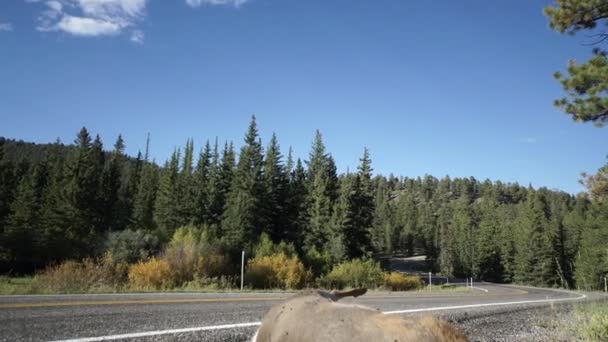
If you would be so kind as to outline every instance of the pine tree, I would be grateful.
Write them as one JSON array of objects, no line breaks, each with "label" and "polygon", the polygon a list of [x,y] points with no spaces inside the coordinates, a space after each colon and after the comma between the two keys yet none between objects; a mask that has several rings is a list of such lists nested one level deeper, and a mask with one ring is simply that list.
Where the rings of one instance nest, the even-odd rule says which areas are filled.
[{"label": "pine tree", "polygon": [[521,217],[520,226],[520,230],[518,233],[516,260],[514,279],[519,282],[546,286],[556,284],[555,262],[552,248],[553,242],[553,237],[548,228],[548,209],[543,192],[528,189],[528,197]]},{"label": "pine tree", "polygon": [[415,200],[415,195],[410,191],[401,194],[397,205],[398,207],[397,220],[401,228],[400,237],[400,249],[404,251],[409,256],[414,255],[414,241],[418,231],[418,208],[417,203]]},{"label": "pine tree", "polygon": [[365,148],[358,168],[358,172],[353,179],[352,189],[349,195],[351,215],[352,215],[352,225],[346,225],[344,231],[344,236],[347,256],[351,258],[356,258],[369,255],[372,250],[370,233],[373,226],[374,210],[375,210],[373,192],[371,177],[372,168],[368,149]]},{"label": "pine tree", "polygon": [[154,230],[156,227],[156,222],[154,218],[157,191],[159,186],[159,180],[157,167],[153,162],[149,162],[145,157],[144,163],[134,199],[132,221],[131,228],[136,230],[140,229],[145,230]]},{"label": "pine tree", "polygon": [[602,288],[602,278],[608,274],[608,251],[605,246],[608,246],[608,229],[606,229],[608,222],[608,205],[605,203],[599,203],[595,202],[592,206],[588,220],[581,234],[581,245],[575,261],[575,277],[578,288],[586,290],[597,290]]},{"label": "pine tree", "polygon": [[87,130],[83,127],[79,133],[75,142],[76,148],[74,155],[68,165],[68,178],[66,188],[65,207],[68,219],[66,223],[67,227],[66,233],[73,246],[75,255],[80,257],[88,255],[98,240],[101,232],[102,216],[99,206],[99,184],[101,173],[103,169],[103,150],[101,142],[98,136],[93,143]]},{"label": "pine tree", "polygon": [[235,162],[235,154],[233,144],[225,143],[222,154],[221,162],[218,162],[219,155],[217,149],[217,141],[214,150],[213,164],[215,165],[212,169],[210,176],[210,188],[209,192],[210,202],[209,212],[210,216],[210,224],[219,228],[224,212],[226,205],[227,198],[232,186],[234,176]]},{"label": "pine tree", "polygon": [[330,241],[332,221],[333,201],[336,186],[333,174],[335,165],[331,165],[332,161],[326,153],[320,132],[317,130],[310,155],[309,161],[307,161],[308,169],[308,215],[309,221],[306,228],[305,237],[306,250],[316,249],[317,251],[324,250],[326,244]]},{"label": "pine tree", "polygon": [[452,226],[452,207],[449,202],[445,203],[442,203],[437,212],[437,223],[439,234],[439,247],[438,264],[437,266],[441,273],[446,276],[454,276],[456,272],[460,271],[460,266],[457,253],[457,243],[455,231]]},{"label": "pine tree", "polygon": [[109,161],[105,166],[102,172],[100,187],[100,198],[99,205],[101,208],[101,228],[104,230],[115,231],[119,229],[120,217],[118,216],[125,203],[118,201],[119,197],[119,190],[121,186],[121,174],[124,155],[124,142],[120,134],[115,144],[114,149]]},{"label": "pine tree", "polygon": [[51,148],[47,156],[48,174],[48,185],[42,195],[41,205],[39,252],[42,259],[47,263],[72,257],[76,257],[75,243],[69,233],[70,225],[70,207],[68,199],[67,185],[70,180],[68,169],[69,165],[61,151],[64,146],[58,140]]},{"label": "pine tree", "polygon": [[[211,180],[210,180],[212,169],[215,165],[211,165],[211,161],[212,155],[210,143],[207,141],[204,148],[200,153],[194,176],[194,188],[195,186],[194,195],[194,223],[199,225],[202,224],[210,224],[210,215],[209,211],[210,203],[209,193]],[[217,159],[213,162],[217,164]]]},{"label": "pine tree", "polygon": [[41,231],[42,227],[40,222],[42,199],[43,194],[46,189],[48,181],[48,172],[46,163],[44,161],[36,165],[33,171],[23,178],[18,188],[16,198],[11,206],[11,212],[5,234],[5,240],[9,249],[13,264],[16,272],[29,272],[42,265],[43,261],[39,252],[41,243]]},{"label": "pine tree", "polygon": [[479,199],[482,201],[478,204],[477,209],[479,219],[478,228],[478,232],[475,240],[477,253],[475,262],[478,268],[478,275],[479,279],[493,282],[497,282],[501,281],[503,272],[501,262],[500,246],[497,237],[499,233],[500,223],[498,213],[498,203],[495,195],[490,188],[487,194]]},{"label": "pine tree", "polygon": [[[590,121],[601,127],[608,119],[608,99],[605,94],[608,89],[608,53],[603,49],[596,46],[593,50],[593,57],[585,63],[577,64],[575,60],[570,60],[567,69],[568,74],[566,78],[561,72],[557,72],[553,75],[561,84],[568,96],[557,100],[555,104],[576,121]],[[560,33],[566,33],[572,35],[580,31],[594,30],[598,25],[605,25],[608,14],[608,8],[603,0],[556,0],[554,5],[545,7],[545,14],[550,18],[550,27]],[[596,45],[602,42],[607,38],[605,33],[601,32],[590,37],[597,37]]]},{"label": "pine tree", "polygon": [[0,237],[4,229],[5,223],[10,213],[10,205],[14,198],[17,185],[15,182],[16,181],[15,168],[13,163],[5,158],[4,147],[4,140],[0,140]]},{"label": "pine tree", "polygon": [[461,192],[461,197],[457,200],[453,202],[452,209],[452,220],[450,225],[450,229],[456,242],[455,246],[454,271],[456,275],[465,277],[468,276],[478,276],[478,271],[476,262],[475,235],[474,219],[469,199],[466,192]]},{"label": "pine tree", "polygon": [[574,279],[575,265],[575,261],[578,254],[581,243],[582,233],[587,224],[588,214],[591,203],[584,195],[579,195],[575,200],[573,205],[565,216],[563,222],[565,234],[568,237],[564,244],[564,250],[566,262],[565,271],[571,278],[571,280]]},{"label": "pine tree", "polygon": [[133,163],[127,163],[127,157],[123,154],[120,159],[122,164],[121,169],[122,178],[121,184],[118,190],[118,195],[116,213],[116,221],[115,225],[117,230],[123,230],[131,225],[134,213],[135,197],[137,193],[144,165],[143,156],[139,151],[136,158]]},{"label": "pine tree", "polygon": [[184,155],[181,168],[178,172],[176,188],[177,193],[175,195],[178,227],[194,222],[196,213],[196,182],[193,173],[193,165],[194,145],[191,139],[187,141],[184,151]]},{"label": "pine tree", "polygon": [[372,244],[375,250],[379,252],[388,253],[396,252],[399,247],[400,230],[395,221],[395,209],[391,202],[391,193],[388,182],[382,176],[378,180],[378,184],[375,197],[375,208],[372,233]]},{"label": "pine tree", "polygon": [[284,240],[288,237],[287,216],[287,203],[288,179],[283,165],[281,161],[282,157],[280,152],[280,148],[275,134],[273,134],[267,149],[264,164],[263,176],[264,180],[263,214],[263,220],[262,224],[273,241],[278,242]]},{"label": "pine tree", "polygon": [[166,232],[168,236],[172,236],[173,232],[184,223],[180,214],[178,206],[179,204],[179,189],[178,185],[179,179],[179,167],[180,153],[177,149],[172,155],[170,160],[165,165],[161,173],[158,190],[155,202],[154,220],[157,226]]},{"label": "pine tree", "polygon": [[304,169],[302,161],[298,159],[295,167],[291,174],[289,181],[287,204],[288,229],[286,233],[285,241],[294,243],[299,252],[302,252],[304,233],[308,222],[308,213],[307,206],[308,192],[306,176],[306,170]]},{"label": "pine tree", "polygon": [[239,249],[246,245],[250,246],[263,230],[262,223],[259,215],[262,209],[263,183],[262,173],[263,165],[262,148],[258,138],[257,124],[253,115],[245,139],[245,144],[241,150],[230,193],[228,197],[222,221],[223,239],[229,248]]}]

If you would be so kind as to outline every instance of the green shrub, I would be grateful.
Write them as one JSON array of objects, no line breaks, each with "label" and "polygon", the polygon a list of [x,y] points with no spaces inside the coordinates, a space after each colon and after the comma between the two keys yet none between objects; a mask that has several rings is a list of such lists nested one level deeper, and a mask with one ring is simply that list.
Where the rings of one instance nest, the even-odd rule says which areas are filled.
[{"label": "green shrub", "polygon": [[403,291],[416,290],[422,288],[423,286],[422,282],[419,277],[415,276],[404,276],[403,274],[396,272],[384,273],[384,285],[389,289],[393,291]]},{"label": "green shrub", "polygon": [[169,265],[172,282],[178,286],[180,286],[185,283],[193,280],[200,254],[197,245],[186,241],[178,243],[173,243],[163,252],[162,260]]},{"label": "green shrub", "polygon": [[282,252],[268,256],[257,256],[249,261],[247,266],[246,281],[254,288],[261,288],[266,289],[270,288],[295,289],[299,289],[305,286],[306,282],[310,279],[310,272],[307,271],[302,263],[297,256],[287,256],[285,253]]},{"label": "green shrub", "polygon": [[150,257],[157,254],[160,250],[160,238],[156,235],[150,232],[139,230],[135,231],[131,230],[122,230],[124,231],[114,232],[110,234],[106,243],[106,251],[110,253],[117,262],[135,263],[140,260],[145,260]]},{"label": "green shrub", "polygon": [[130,287],[134,289],[156,289],[156,290],[169,288],[173,286],[171,275],[170,265],[164,260],[157,259],[153,257],[146,261],[141,261],[129,267],[128,278]]},{"label": "green shrub", "polygon": [[288,244],[283,241],[277,244],[272,242],[268,234],[262,233],[258,242],[254,248],[253,256],[257,257],[270,256],[275,254],[282,253],[288,256],[292,256],[297,255],[295,248],[293,244]]},{"label": "green shrub", "polygon": [[231,266],[228,258],[221,248],[214,246],[210,240],[208,230],[204,228],[202,229],[192,226],[186,226],[176,230],[169,244],[162,257],[169,265],[173,283],[178,287],[198,279],[213,278],[220,277],[231,273]]},{"label": "green shrub", "polygon": [[325,276],[319,279],[320,285],[329,288],[360,287],[374,288],[382,285],[384,278],[384,274],[379,264],[371,259],[366,260],[354,259],[353,260],[344,262],[337,265]]},{"label": "green shrub", "polygon": [[329,252],[320,253],[317,249],[313,247],[305,254],[304,258],[306,266],[310,268],[314,276],[318,277],[329,272],[331,267],[332,261],[331,263],[332,258]]}]

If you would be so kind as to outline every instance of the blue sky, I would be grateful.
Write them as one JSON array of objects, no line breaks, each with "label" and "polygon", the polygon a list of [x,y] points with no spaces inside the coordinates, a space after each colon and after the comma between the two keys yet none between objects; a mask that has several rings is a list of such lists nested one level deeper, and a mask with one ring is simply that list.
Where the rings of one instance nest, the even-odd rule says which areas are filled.
[{"label": "blue sky", "polygon": [[285,153],[290,145],[298,157],[306,158],[316,129],[320,130],[341,171],[355,168],[364,146],[369,147],[376,173],[410,176],[471,176],[560,189],[573,193],[583,190],[578,183],[580,171],[593,172],[605,162],[608,129],[574,122],[551,104],[562,92],[552,73],[564,67],[569,58],[586,59],[590,52],[584,35],[565,37],[550,30],[541,9],[550,1],[512,0],[508,1],[302,0],[2,0],[0,6],[0,136],[37,142],[72,141],[82,125],[101,135],[107,147],[122,133],[130,155],[144,148],[146,133],[152,134],[152,155],[161,163],[190,137],[200,147],[206,139],[233,140],[239,146],[251,115],[256,114],[264,143],[275,131]]}]

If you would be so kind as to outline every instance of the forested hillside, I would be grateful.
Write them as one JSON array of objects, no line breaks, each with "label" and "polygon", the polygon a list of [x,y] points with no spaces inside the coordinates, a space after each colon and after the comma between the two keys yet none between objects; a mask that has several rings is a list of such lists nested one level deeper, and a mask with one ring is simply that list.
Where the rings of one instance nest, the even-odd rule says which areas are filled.
[{"label": "forested hillside", "polygon": [[121,244],[135,253],[127,258],[130,263],[160,253],[178,227],[193,226],[204,232],[203,236],[235,264],[242,249],[252,253],[261,236],[268,235],[273,242],[292,244],[301,260],[317,274],[342,261],[357,258],[373,258],[387,253],[426,254],[436,272],[456,276],[469,276],[488,281],[525,283],[535,285],[592,288],[600,287],[600,276],[608,272],[608,204],[597,197],[577,196],[549,189],[470,178],[401,177],[374,175],[370,153],[364,148],[357,172],[338,174],[334,160],[325,147],[320,133],[316,132],[308,158],[304,161],[282,153],[275,135],[263,146],[253,117],[238,152],[232,142],[209,141],[198,151],[191,140],[160,167],[150,160],[147,151],[133,159],[125,155],[121,136],[107,153],[99,137],[93,138],[85,128],[78,133],[73,145],[65,146],[59,143],[40,146],[0,139],[0,264],[3,273],[27,273],[63,260],[99,256]]}]

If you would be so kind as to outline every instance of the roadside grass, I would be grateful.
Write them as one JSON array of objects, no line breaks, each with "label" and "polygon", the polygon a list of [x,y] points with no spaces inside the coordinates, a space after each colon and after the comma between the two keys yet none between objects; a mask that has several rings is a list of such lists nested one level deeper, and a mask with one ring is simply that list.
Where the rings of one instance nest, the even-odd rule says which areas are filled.
[{"label": "roadside grass", "polygon": [[429,290],[428,286],[418,290],[417,292],[422,293],[466,293],[474,292],[475,291],[471,289],[466,287],[461,286],[449,285],[433,285]]},{"label": "roadside grass", "polygon": [[41,293],[39,289],[35,289],[32,285],[33,281],[33,277],[14,277],[0,276],[0,295],[13,295],[26,294]]},{"label": "roadside grass", "polygon": [[538,313],[535,319],[531,322],[533,327],[547,340],[558,341],[587,341],[591,342],[602,341],[608,341],[608,300],[605,299],[598,302],[586,302],[561,306],[551,305],[550,309],[539,309]]},{"label": "roadside grass", "polygon": [[608,301],[605,301],[600,302],[578,307],[576,313],[577,327],[576,331],[577,337],[584,341],[608,341]]},{"label": "roadside grass", "polygon": [[[0,276],[0,295],[55,294],[92,294],[115,293],[156,293],[160,292],[169,293],[197,292],[200,293],[286,293],[286,294],[298,292],[298,290],[288,289],[253,289],[249,287],[245,287],[242,291],[237,287],[232,287],[227,284],[223,284],[215,282],[208,283],[193,281],[178,287],[172,287],[159,290],[155,288],[132,288],[128,286],[113,287],[103,285],[85,288],[64,288],[60,290],[45,286],[40,280],[33,276],[27,277],[16,277]],[[405,291],[391,291],[391,289],[384,287],[369,289],[369,293],[403,293],[418,294],[422,295],[432,293],[463,293],[474,292],[466,287],[455,286],[435,285],[430,288],[426,287],[415,290]]]}]

